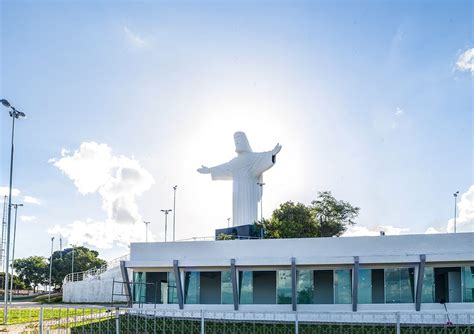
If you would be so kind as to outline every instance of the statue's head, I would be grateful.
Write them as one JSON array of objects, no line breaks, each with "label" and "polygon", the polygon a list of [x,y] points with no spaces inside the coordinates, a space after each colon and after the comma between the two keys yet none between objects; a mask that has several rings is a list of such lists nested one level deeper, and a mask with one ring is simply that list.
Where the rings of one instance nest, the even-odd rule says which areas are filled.
[{"label": "statue's head", "polygon": [[234,133],[234,139],[236,150],[235,148],[236,153],[251,152],[252,152],[248,139],[244,132],[239,131]]}]

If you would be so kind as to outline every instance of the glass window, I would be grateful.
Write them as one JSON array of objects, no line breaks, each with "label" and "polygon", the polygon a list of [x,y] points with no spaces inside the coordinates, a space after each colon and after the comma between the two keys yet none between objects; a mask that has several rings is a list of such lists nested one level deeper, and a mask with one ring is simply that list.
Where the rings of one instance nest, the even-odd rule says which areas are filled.
[{"label": "glass window", "polygon": [[240,272],[239,273],[239,299],[240,304],[253,304],[253,273],[250,271],[242,271]]},{"label": "glass window", "polygon": [[175,277],[174,272],[168,272],[168,276],[167,295],[167,300],[168,304],[178,304],[177,286]]},{"label": "glass window", "polygon": [[134,272],[133,287],[133,299],[134,303],[145,303],[146,299],[146,272]]},{"label": "glass window", "polygon": [[335,304],[350,304],[352,301],[352,287],[351,270],[347,269],[348,270],[334,270],[334,292]]},{"label": "glass window", "polygon": [[462,267],[463,281],[463,302],[474,302],[474,266],[464,266],[466,267]]},{"label": "glass window", "polygon": [[334,304],[334,270],[314,270],[314,304]]},{"label": "glass window", "polygon": [[297,304],[312,304],[313,302],[314,285],[313,272],[312,270],[297,270]]},{"label": "glass window", "polygon": [[198,272],[186,272],[185,275],[184,299],[185,304],[199,304],[200,302],[199,294],[200,290],[200,273]]},{"label": "glass window", "polygon": [[385,303],[413,303],[414,299],[413,293],[414,289],[414,272],[413,268],[392,268],[388,269],[385,269]]},{"label": "glass window", "polygon": [[277,304],[291,304],[292,302],[292,287],[291,270],[280,270],[278,271],[277,272]]},{"label": "glass window", "polygon": [[359,269],[358,274],[358,293],[357,291],[358,296],[357,297],[358,303],[363,304],[368,304],[372,303],[372,270],[370,269]]},{"label": "glass window", "polygon": [[224,304],[233,304],[233,292],[231,275],[231,271],[223,271],[221,274],[221,303]]},{"label": "glass window", "polygon": [[434,272],[434,268],[432,267],[425,267],[424,270],[423,280],[423,284],[421,300],[422,303],[434,303],[435,301],[435,287]]}]

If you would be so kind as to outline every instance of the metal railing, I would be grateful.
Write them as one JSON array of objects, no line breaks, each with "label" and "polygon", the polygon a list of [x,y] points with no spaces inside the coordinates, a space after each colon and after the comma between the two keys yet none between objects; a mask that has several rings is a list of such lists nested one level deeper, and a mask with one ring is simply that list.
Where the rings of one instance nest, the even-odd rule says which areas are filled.
[{"label": "metal railing", "polygon": [[[25,306],[12,306],[8,311],[7,323],[0,325],[0,332],[19,333],[108,333],[112,334],[127,333],[220,334],[253,333],[280,333],[291,334],[328,333],[367,334],[371,333],[410,334],[438,334],[445,333],[472,334],[474,330],[474,312],[452,312],[448,313],[438,312],[431,313],[421,312],[316,312],[301,311],[295,312],[267,312],[223,311],[161,309],[118,308],[95,306],[67,306],[63,305],[49,306],[44,305],[39,307]],[[356,315],[362,314],[363,318]]]},{"label": "metal railing", "polygon": [[92,268],[86,271],[70,273],[64,277],[63,283],[79,281],[83,281],[83,280],[96,278],[103,273],[112,268],[116,267],[120,265],[120,261],[125,261],[129,260],[129,254],[127,254],[112,260],[108,262],[104,265],[100,267],[96,268]]}]

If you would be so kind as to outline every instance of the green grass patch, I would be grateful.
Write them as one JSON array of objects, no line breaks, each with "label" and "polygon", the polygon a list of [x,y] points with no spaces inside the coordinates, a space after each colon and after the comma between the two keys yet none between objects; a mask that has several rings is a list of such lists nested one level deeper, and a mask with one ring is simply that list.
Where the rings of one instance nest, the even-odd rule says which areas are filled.
[{"label": "green grass patch", "polygon": [[[43,321],[62,319],[63,317],[64,319],[77,316],[82,316],[104,312],[106,310],[96,309],[84,309],[62,308],[44,308],[43,315]],[[40,307],[32,308],[17,308],[11,307],[8,311],[8,318],[7,325],[35,322],[39,323],[40,313]],[[0,319],[3,319],[3,308],[0,312]]]}]

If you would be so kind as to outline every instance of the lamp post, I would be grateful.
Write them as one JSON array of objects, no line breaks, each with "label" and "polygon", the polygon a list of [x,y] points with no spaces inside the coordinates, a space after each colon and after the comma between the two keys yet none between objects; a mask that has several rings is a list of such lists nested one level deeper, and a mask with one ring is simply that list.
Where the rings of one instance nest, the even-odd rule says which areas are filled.
[{"label": "lamp post", "polygon": [[10,104],[6,99],[1,99],[0,102],[3,106],[10,109],[9,114],[12,119],[11,147],[10,161],[9,184],[8,206],[7,231],[6,254],[5,258],[6,266],[5,264],[4,298],[4,323],[7,323],[8,296],[9,280],[9,269],[8,265],[10,242],[11,216],[11,207],[12,187],[13,167],[14,145],[14,138],[15,120],[17,119],[26,117],[26,115],[12,106]]},{"label": "lamp post", "polygon": [[227,218],[228,225],[228,229],[230,226],[230,222],[231,218]]},{"label": "lamp post", "polygon": [[260,207],[261,215],[261,222],[263,222],[263,186],[266,184],[262,182],[258,182],[257,185],[259,185],[261,188],[261,196],[260,200],[261,208]]},{"label": "lamp post", "polygon": [[144,221],[144,223],[146,227],[146,239],[145,237],[147,244],[148,242],[148,225],[151,223],[148,221],[149,222],[145,221]]},{"label": "lamp post", "polygon": [[50,262],[49,279],[49,287],[48,298],[48,302],[50,302],[51,296],[51,283],[52,271],[52,267],[53,257],[52,259],[53,253],[54,237],[52,237],[51,240],[51,253]]},{"label": "lamp post", "polygon": [[16,232],[17,218],[17,213],[18,207],[24,206],[22,205],[24,204],[12,204],[15,210],[14,227],[13,236],[12,255],[11,265],[12,269],[12,275],[10,285],[10,303],[12,302],[13,288],[13,283],[14,279],[13,275],[14,271],[15,249]]},{"label": "lamp post", "polygon": [[167,217],[170,211],[171,212],[173,211],[170,209],[163,209],[160,211],[164,212],[165,216],[165,242],[167,242]]},{"label": "lamp post", "polygon": [[458,232],[457,231],[456,224],[457,208],[457,197],[459,193],[459,191],[457,191],[453,194],[454,198],[454,233]]},{"label": "lamp post", "polygon": [[173,200],[173,241],[175,241],[175,222],[176,204],[176,195],[177,185],[173,186],[174,195]]},{"label": "lamp post", "polygon": [[[72,245],[72,253],[71,268],[71,272],[73,276],[74,270],[74,259],[75,251],[75,247],[76,246]],[[74,282],[74,279],[73,280]]]}]

